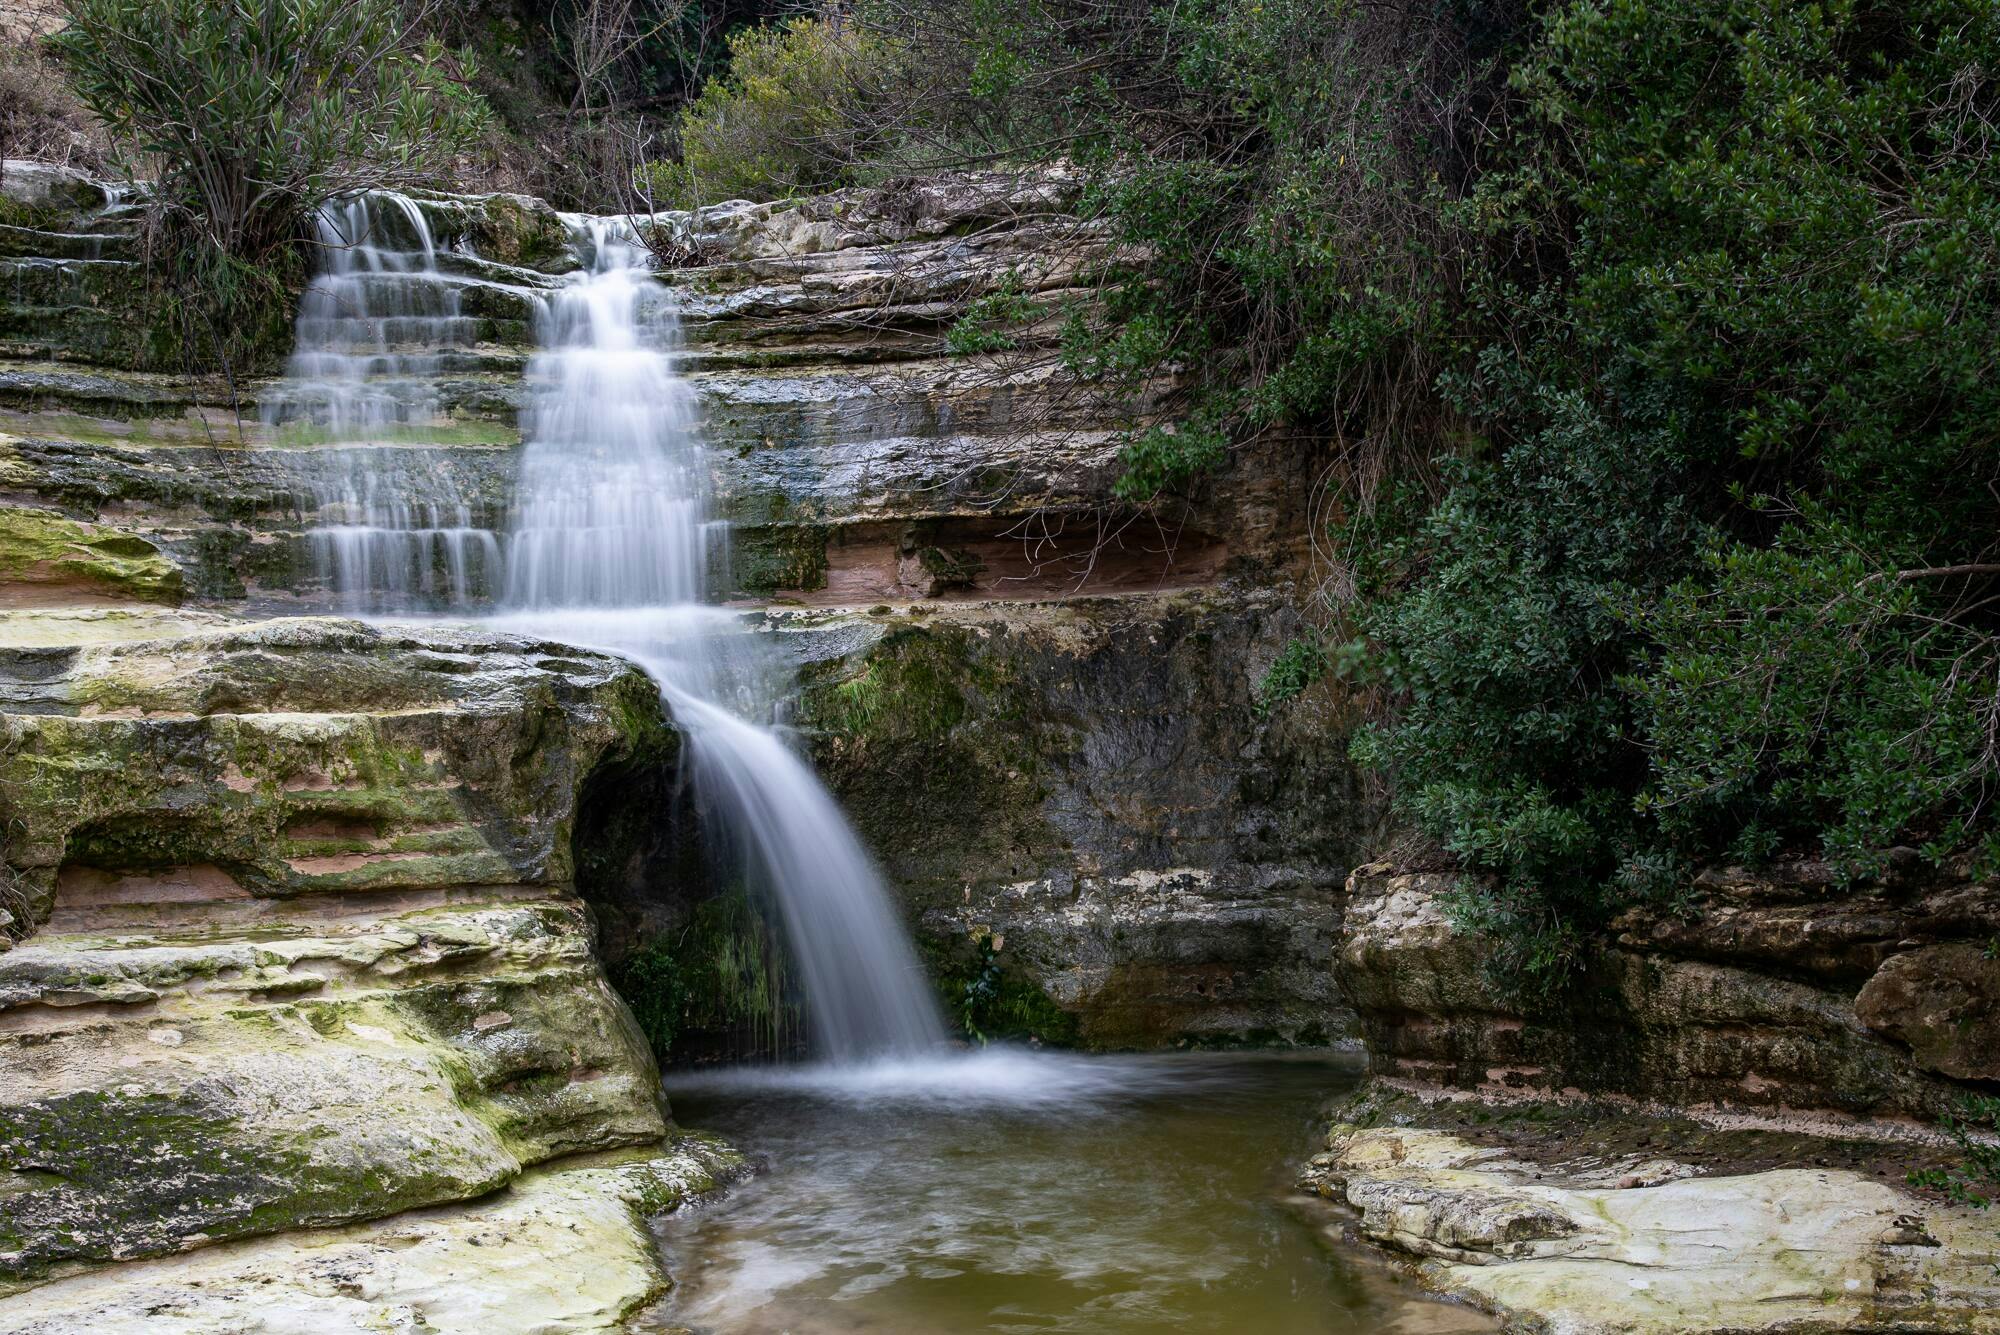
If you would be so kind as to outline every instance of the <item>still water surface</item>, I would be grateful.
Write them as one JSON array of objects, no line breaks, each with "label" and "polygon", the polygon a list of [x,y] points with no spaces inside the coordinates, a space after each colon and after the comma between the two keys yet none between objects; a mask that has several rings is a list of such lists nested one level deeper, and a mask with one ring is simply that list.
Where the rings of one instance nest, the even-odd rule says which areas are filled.
[{"label": "still water surface", "polygon": [[989,1049],[985,1053],[844,1069],[770,1068],[670,1079],[676,1121],[721,1133],[766,1164],[759,1176],[715,1202],[663,1220],[660,1240],[678,1287],[652,1318],[659,1328],[690,1327],[706,1335],[949,1335],[980,1332],[1145,1335],[1155,1332],[1245,1332],[1249,1335],[1451,1335],[1493,1329],[1468,1310],[1427,1302],[1366,1257],[1329,1239],[1330,1210],[1288,1189],[1291,1169],[1316,1148],[1326,1106],[1355,1085],[1356,1068],[1339,1060],[1277,1055],[1082,1056]]}]

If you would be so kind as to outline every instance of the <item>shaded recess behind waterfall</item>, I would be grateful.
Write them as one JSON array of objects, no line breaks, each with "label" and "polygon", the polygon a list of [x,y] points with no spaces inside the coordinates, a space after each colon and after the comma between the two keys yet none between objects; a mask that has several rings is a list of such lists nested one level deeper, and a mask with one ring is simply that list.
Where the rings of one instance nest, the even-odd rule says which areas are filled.
[{"label": "shaded recess behind waterfall", "polygon": [[[313,550],[336,597],[361,610],[462,609],[497,591],[507,625],[631,655],[655,678],[688,739],[687,773],[715,868],[777,914],[787,948],[759,937],[759,963],[797,981],[815,1052],[837,1059],[921,1050],[943,1037],[927,985],[870,859],[808,767],[765,725],[781,698],[770,657],[724,614],[700,605],[723,528],[709,519],[707,465],[692,424],[691,395],[670,361],[678,339],[671,295],[648,274],[650,256],[624,220],[571,219],[585,265],[541,298],[515,498],[503,538],[478,525],[459,498],[430,496],[409,469],[384,477],[367,448],[317,457],[321,511],[341,521],[317,529]],[[293,376],[266,407],[271,422],[348,447],[422,436],[436,421],[432,382],[467,339],[459,316],[461,292],[491,279],[447,271],[421,205],[392,195],[334,203],[321,212],[327,269],[302,306]]]}]

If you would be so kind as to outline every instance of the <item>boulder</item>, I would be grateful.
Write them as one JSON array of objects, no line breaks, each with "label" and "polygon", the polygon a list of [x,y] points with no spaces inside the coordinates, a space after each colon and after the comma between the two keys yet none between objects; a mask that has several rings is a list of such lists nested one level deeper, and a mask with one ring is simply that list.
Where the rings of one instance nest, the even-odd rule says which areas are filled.
[{"label": "boulder", "polygon": [[589,914],[570,893],[577,792],[599,763],[672,760],[674,744],[652,683],[623,660],[473,628],[387,628],[319,618],[237,624],[211,614],[109,613],[30,616],[0,656],[0,799],[10,816],[4,853],[23,940],[0,961],[0,1289],[36,1283],[84,1266],[484,1195],[548,1158],[657,1141],[666,1129],[651,1052],[592,955]]},{"label": "boulder", "polygon": [[2000,1081],[2000,959],[1992,945],[1964,942],[1924,947],[1890,956],[1864,986],[1855,1001],[1856,1016],[1869,1028],[1909,1047],[1914,1061],[1925,1070],[1961,1080]]}]

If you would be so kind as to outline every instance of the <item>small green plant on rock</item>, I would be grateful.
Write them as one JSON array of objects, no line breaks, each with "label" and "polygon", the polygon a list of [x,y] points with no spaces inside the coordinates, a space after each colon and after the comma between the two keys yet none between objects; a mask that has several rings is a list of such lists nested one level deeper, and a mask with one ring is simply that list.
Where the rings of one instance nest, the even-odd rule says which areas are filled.
[{"label": "small green plant on rock", "polygon": [[1958,1116],[1946,1115],[1941,1122],[1965,1157],[1956,1168],[1923,1170],[1909,1174],[1911,1184],[1940,1191],[1956,1202],[1985,1210],[2000,1194],[2000,1096],[1972,1095],[1964,1099]]},{"label": "small green plant on rock", "polygon": [[1258,687],[1255,709],[1261,717],[1295,699],[1327,674],[1331,660],[1318,636],[1306,635],[1289,641],[1265,673]]},{"label": "small green plant on rock", "polygon": [[689,1000],[687,983],[673,949],[664,938],[655,938],[626,958],[615,971],[614,985],[627,1003],[656,1056],[663,1059],[673,1050]]},{"label": "small green plant on rock", "polygon": [[971,302],[946,334],[946,348],[952,355],[961,357],[1012,351],[1018,346],[1017,329],[1033,321],[1036,311],[1033,300],[1024,292],[1017,272],[1009,271],[994,291]]}]

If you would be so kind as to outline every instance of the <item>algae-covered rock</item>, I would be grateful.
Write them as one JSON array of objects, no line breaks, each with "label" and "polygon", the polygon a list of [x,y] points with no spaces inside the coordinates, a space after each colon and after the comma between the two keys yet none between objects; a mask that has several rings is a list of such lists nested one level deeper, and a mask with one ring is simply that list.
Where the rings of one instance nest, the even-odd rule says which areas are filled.
[{"label": "algae-covered rock", "polygon": [[105,186],[77,169],[56,163],[10,158],[0,163],[0,222],[38,222],[102,208],[110,198]]},{"label": "algae-covered rock", "polygon": [[177,604],[182,592],[181,570],[144,538],[112,528],[76,522],[52,511],[0,505],[0,587],[6,588],[4,599],[17,605],[30,601],[52,602],[112,598]]},{"label": "algae-covered rock", "polygon": [[811,731],[817,762],[908,905],[957,1013],[964,991],[993,969],[1046,998],[1044,1038],[1073,1037],[1097,1047],[1143,1047],[1171,1041],[1324,1043],[1345,1038],[1353,1020],[1330,980],[1341,880],[1371,817],[1346,758],[1339,701],[1310,701],[1279,717],[1259,714],[1247,689],[1298,623],[1281,596],[1187,592],[1053,603],[947,605],[834,620],[795,615],[789,639],[836,638],[833,654],[810,664],[798,720]]},{"label": "algae-covered rock", "polygon": [[54,909],[74,922],[149,918],[146,906],[486,885],[562,886],[569,880],[569,831],[577,788],[595,761],[610,751],[671,747],[653,684],[623,660],[527,638],[466,629],[394,630],[349,621],[293,619],[194,631],[164,640],[12,650],[0,658],[0,790],[15,816],[4,843],[8,864],[45,887]]},{"label": "algae-covered rock", "polygon": [[86,1329],[100,1335],[235,1335],[239,1332],[427,1331],[443,1335],[595,1335],[625,1331],[628,1319],[668,1287],[646,1219],[728,1183],[747,1171],[741,1157],[705,1136],[678,1135],[657,1148],[529,1172],[497,1194],[475,1204],[422,1210],[371,1223],[219,1246],[195,1256],[131,1264],[52,1283],[0,1303],[0,1331],[8,1335],[56,1335]]},{"label": "algae-covered rock", "polygon": [[381,916],[303,915],[249,932],[104,936],[46,933],[0,957],[0,1167],[13,1178],[0,1243],[0,1288],[89,1261],[171,1252],[197,1242],[373,1216],[486,1192],[551,1156],[655,1140],[663,1128],[651,1060],[592,958],[581,905],[549,901],[455,906]]},{"label": "algae-covered rock", "polygon": [[461,240],[481,258],[499,264],[555,274],[576,266],[570,247],[570,231],[559,213],[545,201],[528,195],[498,193],[481,195],[425,194],[417,198],[433,231],[441,240]]},{"label": "algae-covered rock", "polygon": [[478,1196],[548,1158],[657,1140],[665,1126],[651,1053],[591,954],[589,914],[569,893],[577,793],[600,762],[670,762],[674,749],[652,683],[623,660],[533,639],[466,628],[393,628],[310,618],[242,625],[202,616],[150,619],[135,640],[108,635],[99,618],[39,616],[0,657],[0,775],[8,872],[30,935],[0,960],[0,1286],[28,1284],[84,1265]]}]

